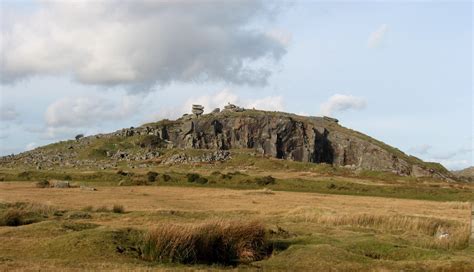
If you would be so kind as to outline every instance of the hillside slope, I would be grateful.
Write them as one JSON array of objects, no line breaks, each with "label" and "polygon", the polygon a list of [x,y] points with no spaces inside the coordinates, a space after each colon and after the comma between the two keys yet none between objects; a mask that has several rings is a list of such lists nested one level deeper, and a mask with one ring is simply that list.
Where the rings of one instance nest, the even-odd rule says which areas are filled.
[{"label": "hillside slope", "polygon": [[[107,168],[121,161],[144,161],[158,159],[169,150],[179,149],[194,150],[218,150],[251,149],[264,156],[295,161],[330,164],[356,170],[388,171],[403,176],[450,178],[451,174],[439,164],[424,162],[359,132],[353,131],[338,124],[337,120],[325,117],[305,117],[287,113],[240,109],[239,111],[230,110],[197,116],[187,115],[173,121],[167,120],[146,124],[136,128],[123,129],[109,134],[102,134],[86,137],[76,141],[60,142],[17,155],[4,157],[0,161],[0,166],[9,167],[19,163],[40,167],[94,165]],[[227,153],[215,152],[207,161],[227,159]]]},{"label": "hillside slope", "polygon": [[458,177],[462,179],[470,181],[474,181],[474,166],[472,166],[467,168],[466,168],[462,170],[457,171],[453,171],[453,174]]}]

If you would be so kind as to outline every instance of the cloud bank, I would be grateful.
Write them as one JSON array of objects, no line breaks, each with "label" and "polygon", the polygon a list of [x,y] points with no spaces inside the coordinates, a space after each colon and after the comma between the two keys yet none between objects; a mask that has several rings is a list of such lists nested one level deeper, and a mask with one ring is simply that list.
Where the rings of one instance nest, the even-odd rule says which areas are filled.
[{"label": "cloud bank", "polygon": [[48,107],[45,114],[45,119],[47,127],[52,128],[71,128],[84,127],[98,125],[105,122],[117,120],[128,117],[136,113],[141,103],[140,101],[140,97],[134,96],[125,96],[118,102],[99,95],[92,96],[68,97],[57,100]]},{"label": "cloud bank", "polygon": [[103,1],[62,1],[38,2],[41,6],[30,14],[16,14],[8,5],[1,11],[4,16],[0,45],[1,59],[1,82],[5,83],[12,82],[33,76],[52,75],[64,75],[71,76],[80,83],[105,86],[126,85],[132,90],[146,90],[155,84],[163,85],[174,82],[222,81],[237,84],[264,85],[272,71],[269,64],[275,64],[285,54],[289,37],[281,32],[264,25],[272,19],[278,7],[266,5],[263,1],[240,0],[236,1],[125,1],[105,0]]},{"label": "cloud bank", "polygon": [[320,105],[320,114],[328,116],[332,116],[335,112],[343,112],[352,109],[359,110],[364,109],[367,105],[366,101],[362,98],[349,95],[336,94],[327,99],[329,100]]},{"label": "cloud bank", "polygon": [[16,120],[19,116],[19,114],[14,107],[10,106],[2,105],[0,105],[0,121],[11,121]]}]

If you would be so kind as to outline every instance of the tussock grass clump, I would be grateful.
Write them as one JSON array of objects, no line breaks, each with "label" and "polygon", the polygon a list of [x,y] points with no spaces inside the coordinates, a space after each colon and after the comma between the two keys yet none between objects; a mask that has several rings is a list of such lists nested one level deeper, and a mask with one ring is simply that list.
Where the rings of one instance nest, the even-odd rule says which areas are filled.
[{"label": "tussock grass clump", "polygon": [[36,184],[36,187],[39,188],[47,188],[51,186],[50,182],[47,180],[40,180],[42,181],[38,181]]},{"label": "tussock grass clump", "polygon": [[95,209],[97,210],[94,211],[99,212],[110,212],[110,210],[111,209],[107,208],[107,206],[101,206]]},{"label": "tussock grass clump", "polygon": [[274,177],[270,176],[264,176],[266,177],[261,177],[255,178],[255,181],[258,185],[263,186],[274,184],[276,183],[276,181]]},{"label": "tussock grass clump", "polygon": [[112,210],[113,213],[124,213],[125,211],[125,209],[123,205],[115,204],[114,203]]},{"label": "tussock grass clump", "polygon": [[215,263],[228,265],[232,265],[254,261],[262,259],[268,254],[267,238],[264,226],[258,222],[213,221],[207,223],[196,225],[179,225],[175,224],[167,225],[162,225],[146,234],[143,238],[142,245],[142,258],[151,261],[183,263],[186,264],[194,264],[198,263],[209,264]]},{"label": "tussock grass clump", "polygon": [[19,226],[33,223],[41,221],[50,216],[55,214],[56,210],[51,207],[47,205],[36,203],[16,202],[2,205],[3,210],[0,210],[0,226]]}]

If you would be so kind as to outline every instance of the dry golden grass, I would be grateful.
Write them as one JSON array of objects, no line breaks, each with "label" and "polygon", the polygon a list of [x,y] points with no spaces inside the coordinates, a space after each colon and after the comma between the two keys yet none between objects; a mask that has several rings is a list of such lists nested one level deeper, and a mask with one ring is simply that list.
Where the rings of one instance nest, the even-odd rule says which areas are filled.
[{"label": "dry golden grass", "polygon": [[422,245],[426,247],[443,248],[447,249],[454,248],[458,249],[467,247],[469,243],[470,231],[469,224],[429,217],[399,216],[392,216],[372,214],[355,214],[351,215],[331,215],[315,216],[312,221],[319,224],[337,226],[342,226],[365,227],[377,229],[383,231],[389,231],[408,232],[427,235],[431,238]]},{"label": "dry golden grass", "polygon": [[[281,227],[288,232],[287,238],[270,236],[271,239],[280,239],[290,247],[257,263],[264,270],[278,270],[321,271],[334,270],[369,271],[373,266],[375,270],[409,270],[470,271],[473,252],[472,246],[462,250],[468,232],[466,228],[470,215],[469,204],[461,202],[441,202],[375,197],[336,195],[275,191],[271,194],[257,191],[210,188],[170,187],[162,186],[98,187],[98,191],[85,191],[77,188],[61,189],[52,188],[46,189],[36,188],[34,182],[0,182],[0,203],[13,203],[18,201],[40,203],[46,212],[52,206],[68,211],[65,216],[18,228],[0,227],[0,256],[10,259],[0,263],[0,270],[4,269],[37,267],[48,270],[74,270],[140,269],[191,270],[196,269],[213,270],[216,266],[184,266],[176,264],[158,264],[135,258],[127,259],[126,255],[117,253],[112,239],[118,230],[132,228],[143,231],[157,228],[164,232],[172,224],[174,238],[181,230],[190,233],[209,220],[257,220],[264,223],[270,228]],[[126,208],[128,212],[121,214],[95,212],[97,207],[105,206],[108,210],[118,203]],[[63,228],[64,223],[82,226],[86,223],[100,227],[78,231]],[[90,212],[91,217],[72,219],[68,215],[83,209]],[[243,261],[253,259],[255,255],[242,250],[239,258]],[[62,249],[72,244],[76,245],[69,254]]]},{"label": "dry golden grass", "polygon": [[212,221],[199,224],[163,224],[151,231],[143,238],[142,255],[143,258],[151,261],[168,262],[174,262],[192,264],[201,263],[210,264],[214,263],[225,264],[231,264],[246,263],[262,259],[267,253],[267,241],[264,227],[260,222],[224,221]]},{"label": "dry golden grass", "polygon": [[17,202],[8,204],[4,204],[3,211],[4,212],[0,212],[0,226],[16,226],[28,224],[36,222],[48,217],[54,213],[57,210],[49,205],[38,203]]}]

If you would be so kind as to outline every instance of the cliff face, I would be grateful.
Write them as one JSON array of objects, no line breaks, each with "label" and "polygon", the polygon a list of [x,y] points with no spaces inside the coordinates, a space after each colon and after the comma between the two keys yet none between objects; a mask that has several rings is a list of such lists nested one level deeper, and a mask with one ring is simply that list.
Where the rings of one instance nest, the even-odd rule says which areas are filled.
[{"label": "cliff face", "polygon": [[0,158],[0,167],[13,167],[17,164],[32,165],[40,169],[58,167],[100,167],[105,169],[115,167],[118,161],[144,161],[160,158],[165,148],[205,149],[217,151],[208,158],[190,158],[178,157],[173,161],[210,161],[230,158],[229,153],[220,151],[235,149],[252,149],[263,155],[281,159],[317,163],[325,163],[357,170],[367,170],[386,171],[406,176],[428,176],[442,178],[451,178],[450,173],[439,164],[426,163],[372,138],[339,125],[335,119],[319,117],[304,117],[286,113],[245,110],[238,108],[234,111],[219,112],[198,116],[186,116],[174,121],[164,120],[135,128],[123,129],[113,133],[88,136],[75,141],[61,142],[16,155]]},{"label": "cliff face", "polygon": [[118,133],[122,135],[154,135],[167,144],[168,147],[224,150],[248,148],[255,149],[261,153],[275,158],[306,162],[325,163],[356,169],[362,169],[394,172],[400,175],[429,176],[438,176],[443,177],[443,173],[427,167],[421,163],[413,163],[414,158],[371,138],[343,127],[333,120],[320,117],[305,117],[281,113],[268,113],[257,111],[244,111],[246,112],[218,113],[192,118],[188,117],[168,122],[161,122],[145,125],[139,128],[127,129]]}]

